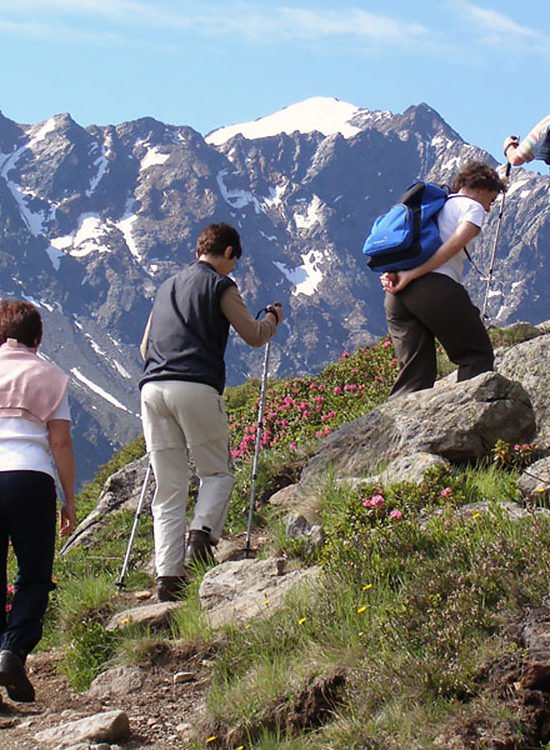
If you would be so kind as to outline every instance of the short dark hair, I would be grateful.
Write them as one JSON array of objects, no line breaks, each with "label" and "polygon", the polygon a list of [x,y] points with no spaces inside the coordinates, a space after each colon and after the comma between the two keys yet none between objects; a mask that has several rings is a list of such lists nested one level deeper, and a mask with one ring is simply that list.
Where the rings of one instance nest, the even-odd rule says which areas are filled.
[{"label": "short dark hair", "polygon": [[40,314],[37,308],[29,302],[15,299],[5,299],[0,301],[0,345],[4,344],[8,338],[12,338],[29,347],[34,347],[38,345],[42,338],[42,322]]},{"label": "short dark hair", "polygon": [[480,161],[471,161],[456,175],[452,185],[452,192],[456,193],[463,187],[484,189],[503,193],[506,189],[506,184],[499,176],[495,169]]},{"label": "short dark hair", "polygon": [[242,253],[240,238],[238,231],[233,227],[225,223],[212,223],[205,227],[199,236],[197,241],[196,250],[198,256],[209,254],[217,256],[222,256],[229,245],[233,248],[233,257],[240,258]]}]

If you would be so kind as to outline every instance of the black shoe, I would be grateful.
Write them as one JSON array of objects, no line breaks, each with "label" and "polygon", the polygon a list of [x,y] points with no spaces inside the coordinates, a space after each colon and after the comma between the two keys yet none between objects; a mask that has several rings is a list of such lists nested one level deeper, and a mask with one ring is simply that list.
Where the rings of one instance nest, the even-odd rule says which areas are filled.
[{"label": "black shoe", "polygon": [[188,582],[187,578],[184,576],[162,576],[157,578],[157,597],[160,602],[170,602],[179,601],[182,597],[183,592]]},{"label": "black shoe", "polygon": [[0,653],[0,684],[6,687],[9,698],[18,702],[33,702],[35,699],[35,691],[33,686],[27,676],[24,665],[17,655],[8,650],[2,650]]},{"label": "black shoe", "polygon": [[210,539],[210,534],[201,530],[190,530],[188,537],[188,543],[185,555],[185,561],[187,565],[192,565],[196,563],[203,565],[211,565],[215,563],[212,547]]}]

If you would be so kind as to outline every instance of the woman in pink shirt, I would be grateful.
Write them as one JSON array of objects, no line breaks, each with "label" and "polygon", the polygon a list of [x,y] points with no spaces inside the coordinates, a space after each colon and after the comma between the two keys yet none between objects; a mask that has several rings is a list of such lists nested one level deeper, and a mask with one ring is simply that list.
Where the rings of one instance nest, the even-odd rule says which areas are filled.
[{"label": "woman in pink shirt", "polygon": [[[68,535],[75,525],[74,460],[67,392],[68,377],[59,369],[38,356],[37,350],[42,338],[42,320],[36,307],[27,301],[0,299],[0,682],[12,700],[27,702],[34,701],[34,689],[25,671],[26,656],[38,643],[42,635],[42,622],[47,607],[49,591],[53,589],[52,574],[55,544],[56,510],[56,472],[59,477],[65,501],[61,510],[60,536]],[[16,557],[18,568],[12,607],[6,613],[7,557],[10,540]]]}]

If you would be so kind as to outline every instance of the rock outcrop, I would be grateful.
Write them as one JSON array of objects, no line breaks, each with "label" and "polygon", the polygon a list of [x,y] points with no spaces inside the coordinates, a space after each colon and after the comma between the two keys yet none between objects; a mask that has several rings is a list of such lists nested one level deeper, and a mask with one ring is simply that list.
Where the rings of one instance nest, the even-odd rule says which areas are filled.
[{"label": "rock outcrop", "polygon": [[520,384],[509,380],[500,374],[489,372],[462,383],[451,384],[447,387],[429,389],[390,400],[370,412],[335,431],[311,460],[302,475],[302,483],[311,482],[330,466],[334,468],[336,475],[357,477],[373,474],[384,464],[396,458],[421,452],[435,454],[453,462],[461,462],[478,459],[488,455],[497,441],[524,442],[532,440],[536,429],[535,417],[529,396]]},{"label": "rock outcrop", "polygon": [[496,368],[498,372],[505,376],[521,383],[529,395],[536,415],[537,431],[535,438],[538,446],[544,450],[550,450],[550,392],[549,379],[550,357],[550,334],[546,334],[521,343],[497,353]]},{"label": "rock outcrop", "polygon": [[65,554],[78,545],[87,546],[95,541],[98,532],[105,521],[106,517],[111,517],[112,513],[128,508],[136,510],[143,491],[145,490],[142,508],[143,512],[149,510],[154,490],[154,477],[152,472],[148,475],[149,460],[147,456],[143,457],[132,462],[112,475],[108,478],[98,499],[97,506],[78,526],[64,545],[61,554]]},{"label": "rock outcrop", "polygon": [[250,619],[269,616],[279,606],[290,591],[300,585],[313,585],[321,570],[316,567],[298,570],[286,571],[284,558],[271,558],[266,560],[246,560],[227,562],[217,566],[206,573],[199,588],[199,595],[202,607],[211,626],[215,627],[233,622],[242,622]]}]

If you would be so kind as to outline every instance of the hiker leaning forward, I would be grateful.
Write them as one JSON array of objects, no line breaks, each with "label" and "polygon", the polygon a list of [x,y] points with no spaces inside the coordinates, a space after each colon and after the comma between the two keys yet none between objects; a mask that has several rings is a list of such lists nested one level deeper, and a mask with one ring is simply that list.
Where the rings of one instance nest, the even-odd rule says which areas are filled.
[{"label": "hiker leaning forward", "polygon": [[466,255],[465,246],[479,234],[485,215],[505,185],[494,169],[481,162],[472,162],[457,174],[452,186],[450,195],[437,217],[442,244],[426,262],[416,268],[396,273],[385,273],[380,278],[385,293],[385,309],[389,333],[396,351],[400,371],[390,395],[396,396],[432,387],[437,375],[435,338],[439,340],[451,361],[458,365],[458,382],[493,369],[494,355],[491,343],[480,316],[479,310],[474,306],[461,282]]},{"label": "hiker leaning forward", "polygon": [[[230,324],[250,346],[260,347],[273,336],[283,316],[280,304],[268,306],[265,318],[259,321],[250,315],[234,281],[229,277],[241,255],[241,242],[237,230],[226,224],[209,224],[200,234],[196,248],[196,261],[163,283],[157,293],[141,346],[141,352],[145,361],[144,374],[140,382],[143,427],[146,444],[156,481],[156,491],[152,502],[158,599],[165,602],[176,599],[186,582],[189,566],[196,562],[207,563],[213,560],[212,545],[216,545],[221,535],[234,482],[230,461],[228,432],[222,395],[225,384],[225,354]],[[201,480],[185,549],[185,520],[189,478],[188,452]]]},{"label": "hiker leaning forward", "polygon": [[[61,510],[60,535],[67,536],[75,526],[74,460],[67,392],[68,378],[60,369],[36,355],[42,336],[42,320],[35,306],[25,301],[8,299],[0,301],[0,684],[7,688],[8,696],[14,701],[32,702],[36,694],[24,668],[27,656],[41,639],[43,619],[47,607],[49,592],[55,587],[52,583],[56,520],[56,496],[55,475],[57,470],[65,500]],[[10,540],[17,560],[17,573],[11,610],[6,613],[7,567],[8,544]]]}]

